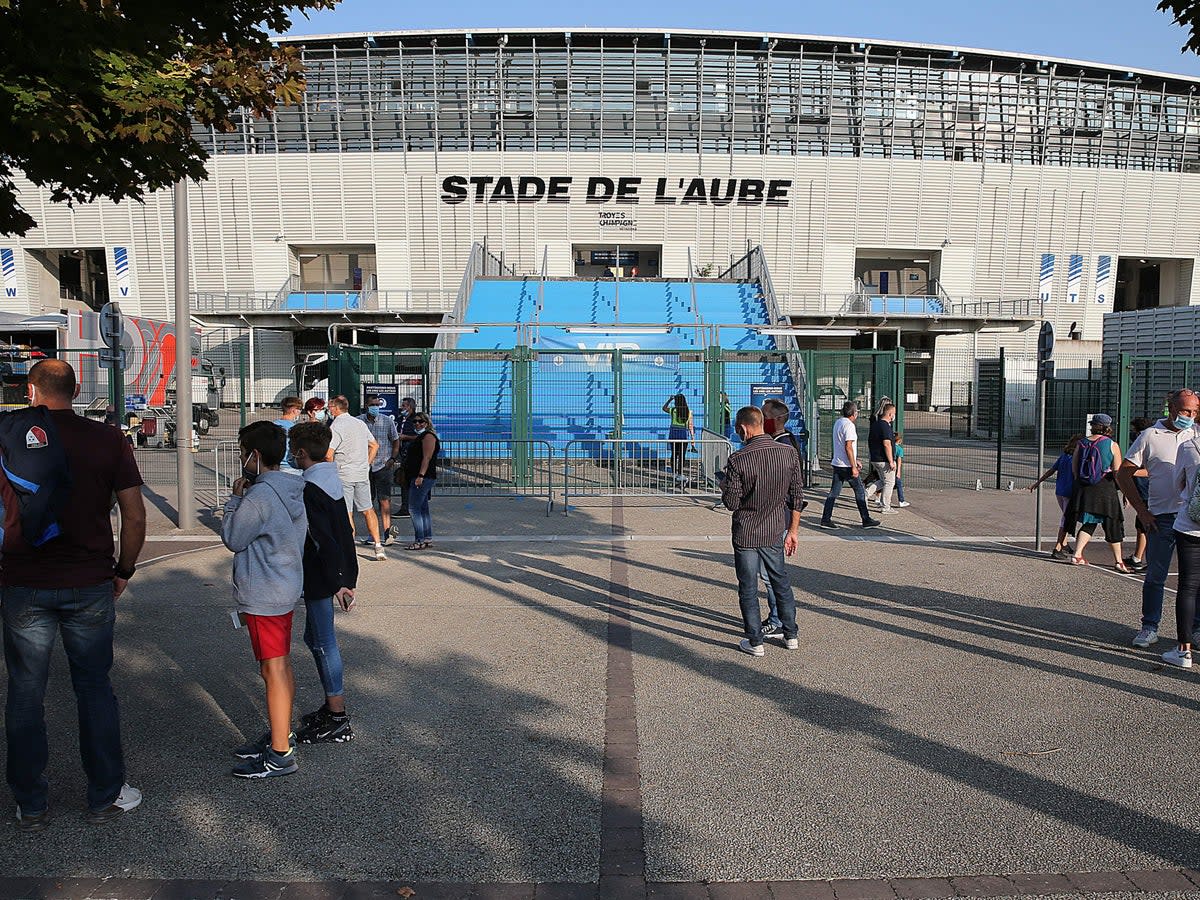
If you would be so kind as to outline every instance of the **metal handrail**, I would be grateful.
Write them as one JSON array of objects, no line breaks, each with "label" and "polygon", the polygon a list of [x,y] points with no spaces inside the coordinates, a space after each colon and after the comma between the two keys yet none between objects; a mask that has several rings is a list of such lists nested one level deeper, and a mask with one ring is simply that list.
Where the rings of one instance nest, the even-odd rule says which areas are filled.
[{"label": "metal handrail", "polygon": [[[683,499],[720,496],[716,465],[718,460],[726,460],[734,448],[726,438],[706,439],[682,442],[656,438],[612,438],[578,439],[567,442],[563,450],[563,495],[564,515],[569,515],[571,496],[609,497],[650,496]],[[679,443],[685,443],[685,461],[688,446],[695,448],[698,456],[688,463],[687,473],[667,472]]]}]

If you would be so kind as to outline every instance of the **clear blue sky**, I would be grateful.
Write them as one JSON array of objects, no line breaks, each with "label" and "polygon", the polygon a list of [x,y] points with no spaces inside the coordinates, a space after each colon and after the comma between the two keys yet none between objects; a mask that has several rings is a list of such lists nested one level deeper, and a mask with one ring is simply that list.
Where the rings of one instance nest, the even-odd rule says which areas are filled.
[{"label": "clear blue sky", "polygon": [[566,27],[570,26],[723,29],[754,32],[767,31],[927,42],[1064,57],[1200,76],[1200,56],[1180,53],[1187,33],[1157,9],[1154,0],[900,0],[791,0],[658,0],[604,0],[585,6],[530,0],[442,0],[430,3],[405,3],[392,0],[344,0],[335,10],[296,21],[291,35],[438,28]]}]

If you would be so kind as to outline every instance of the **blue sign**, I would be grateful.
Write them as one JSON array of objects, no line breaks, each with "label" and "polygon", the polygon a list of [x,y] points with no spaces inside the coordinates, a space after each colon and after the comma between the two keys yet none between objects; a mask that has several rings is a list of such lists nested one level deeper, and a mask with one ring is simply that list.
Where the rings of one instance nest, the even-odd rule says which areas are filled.
[{"label": "blue sign", "polygon": [[127,394],[125,397],[125,407],[127,412],[146,409],[148,407],[147,396],[138,394]]},{"label": "blue sign", "polygon": [[773,384],[752,384],[750,387],[750,405],[757,407],[761,409],[764,401],[768,399],[775,399],[785,402],[785,386]]}]

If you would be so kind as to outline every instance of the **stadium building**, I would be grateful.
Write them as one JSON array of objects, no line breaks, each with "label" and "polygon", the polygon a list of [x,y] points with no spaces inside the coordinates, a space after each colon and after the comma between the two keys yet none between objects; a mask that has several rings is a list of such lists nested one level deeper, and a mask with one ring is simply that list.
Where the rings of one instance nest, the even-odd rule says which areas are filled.
[{"label": "stadium building", "polygon": [[[1039,321],[1049,319],[1080,358],[1100,359],[1103,316],[1112,312],[1200,304],[1200,102],[1195,78],[1069,60],[945,46],[777,34],[584,28],[568,32],[525,29],[348,34],[296,39],[309,77],[304,103],[261,120],[247,114],[233,133],[197,132],[211,155],[208,180],[189,189],[193,314],[206,329],[263,329],[258,344],[288,356],[326,345],[326,328],[441,321],[455,310],[475,322],[599,322],[545,289],[547,284],[591,284],[614,322],[662,323],[677,315],[710,337],[687,344],[737,345],[746,335],[722,336],[719,325],[790,326],[795,347],[904,349],[907,355],[905,397],[913,408],[946,407],[954,378],[971,376],[971,360],[1033,350]],[[167,318],[173,282],[171,194],[164,191],[139,204],[52,205],[48,193],[25,183],[21,197],[40,225],[26,237],[3,239],[4,312],[40,315],[121,300],[128,314]],[[478,257],[525,285],[537,279],[536,302],[463,306],[464,271]],[[758,284],[749,306],[698,302],[695,286],[721,277]],[[519,326],[471,346],[510,346],[528,338]],[[637,282],[666,285],[667,303],[639,299]],[[362,331],[357,342],[384,341],[380,332]],[[263,402],[287,387],[265,388]]]}]

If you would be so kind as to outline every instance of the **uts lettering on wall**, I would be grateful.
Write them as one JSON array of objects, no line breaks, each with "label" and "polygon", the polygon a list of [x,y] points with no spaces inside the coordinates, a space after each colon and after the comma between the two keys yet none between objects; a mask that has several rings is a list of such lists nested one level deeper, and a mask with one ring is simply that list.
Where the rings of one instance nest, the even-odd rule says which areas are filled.
[{"label": "uts lettering on wall", "polygon": [[[667,205],[693,205],[764,204],[776,206],[788,205],[792,181],[745,178],[657,178],[653,184],[653,203]],[[442,183],[441,201],[451,204],[472,201],[476,203],[570,203],[575,179],[569,176],[548,177],[526,176],[447,176]],[[589,177],[583,190],[585,203],[637,203],[649,195],[649,190],[643,195],[643,179],[639,177],[612,178],[595,176]]]}]

